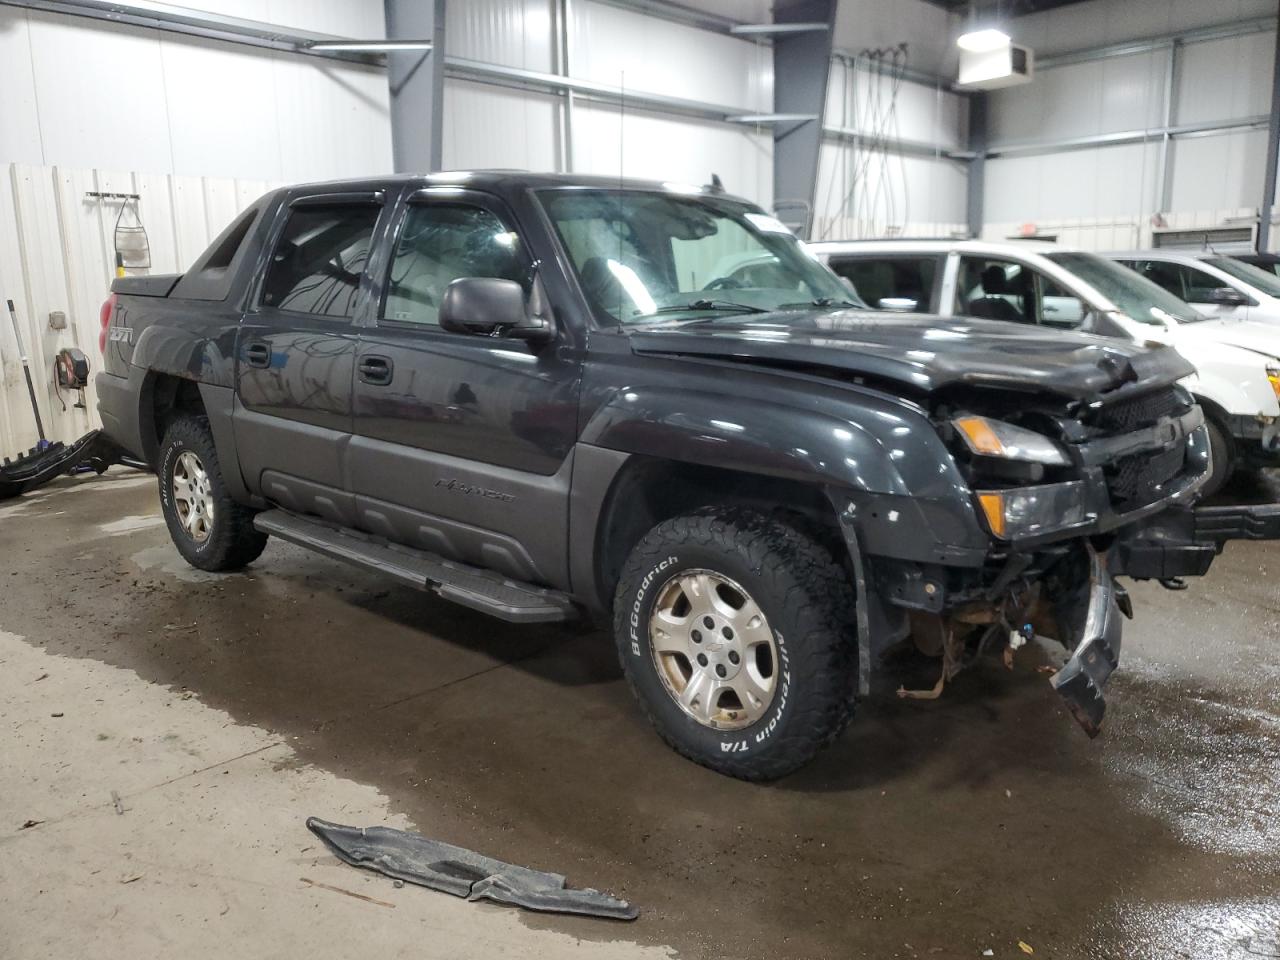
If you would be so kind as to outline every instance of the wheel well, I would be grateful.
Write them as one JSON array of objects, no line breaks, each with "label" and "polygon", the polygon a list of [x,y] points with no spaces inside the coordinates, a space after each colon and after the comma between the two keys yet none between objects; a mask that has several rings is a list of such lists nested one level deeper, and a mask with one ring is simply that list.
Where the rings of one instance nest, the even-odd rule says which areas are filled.
[{"label": "wheel well", "polygon": [[1214,400],[1202,396],[1194,395],[1194,399],[1203,408],[1207,420],[1212,420],[1222,433],[1233,452],[1236,444],[1229,428],[1230,418],[1226,410]]},{"label": "wheel well", "polygon": [[140,429],[144,449],[141,453],[154,468],[161,442],[170,424],[179,415],[191,413],[203,416],[206,412],[197,382],[168,374],[150,374],[144,382],[141,396]]},{"label": "wheel well", "polygon": [[707,506],[749,506],[768,514],[778,514],[829,549],[842,562],[848,555],[833,507],[821,488],[798,481],[691,464],[637,458],[628,463],[614,480],[597,524],[595,547],[597,585],[602,608],[608,609],[623,566],[634,547],[652,528],[667,519]]}]

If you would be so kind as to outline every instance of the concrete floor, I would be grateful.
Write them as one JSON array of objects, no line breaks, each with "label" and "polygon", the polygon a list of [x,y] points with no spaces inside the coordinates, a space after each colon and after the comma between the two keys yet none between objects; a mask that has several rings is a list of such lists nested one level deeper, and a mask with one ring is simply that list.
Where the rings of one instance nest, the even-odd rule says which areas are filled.
[{"label": "concrete floor", "polygon": [[[673,755],[650,731],[629,699],[607,638],[584,628],[515,628],[275,542],[248,572],[217,577],[188,569],[169,545],[151,479],[120,470],[98,480],[66,480],[0,508],[0,957],[523,956],[843,957],[1025,957],[1020,940],[1042,958],[1280,957],[1280,590],[1280,554],[1271,545],[1232,545],[1208,577],[1183,594],[1140,583],[1103,737],[1088,741],[1028,661],[1010,674],[995,663],[961,676],[938,703],[901,703],[890,692],[900,677],[884,676],[847,735],[808,769],[776,786],[752,786],[713,775]],[[636,924],[528,914],[406,887],[337,863],[302,826],[307,814],[350,823],[399,825],[633,899],[643,911]]]}]

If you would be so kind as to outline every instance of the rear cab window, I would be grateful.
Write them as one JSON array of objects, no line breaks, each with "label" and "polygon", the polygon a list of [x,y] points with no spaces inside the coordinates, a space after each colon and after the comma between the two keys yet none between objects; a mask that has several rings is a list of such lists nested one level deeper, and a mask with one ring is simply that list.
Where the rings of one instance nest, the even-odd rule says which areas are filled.
[{"label": "rear cab window", "polygon": [[[880,256],[831,254],[828,259],[828,265],[831,270],[852,284],[861,299],[873,308],[892,306],[924,312],[936,310],[935,297],[937,280],[942,275],[941,264],[945,261],[940,255],[890,255]],[[909,308],[904,301],[914,302],[914,306]]]},{"label": "rear cab window", "polygon": [[382,206],[374,203],[318,203],[296,206],[290,210],[287,221],[275,244],[259,295],[260,306],[333,319],[349,319],[353,316],[357,297],[370,253],[374,231]]}]

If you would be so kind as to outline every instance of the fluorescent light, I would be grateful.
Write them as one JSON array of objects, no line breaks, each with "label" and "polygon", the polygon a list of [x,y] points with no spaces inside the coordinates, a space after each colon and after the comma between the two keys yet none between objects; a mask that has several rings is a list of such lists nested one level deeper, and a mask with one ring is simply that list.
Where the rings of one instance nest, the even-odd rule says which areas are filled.
[{"label": "fluorescent light", "polygon": [[307,49],[317,51],[352,51],[375,52],[410,50],[431,50],[433,46],[432,40],[375,40],[363,41],[351,40],[349,41],[319,41],[308,44]]},{"label": "fluorescent light", "polygon": [[991,52],[1008,47],[1012,41],[1009,35],[998,29],[988,28],[962,34],[957,40],[957,45],[962,49],[972,52]]}]

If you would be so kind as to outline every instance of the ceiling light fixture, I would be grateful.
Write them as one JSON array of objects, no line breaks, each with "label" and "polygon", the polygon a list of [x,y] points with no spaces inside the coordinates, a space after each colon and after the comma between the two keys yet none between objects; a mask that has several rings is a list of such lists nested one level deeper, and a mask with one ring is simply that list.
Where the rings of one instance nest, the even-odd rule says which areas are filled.
[{"label": "ceiling light fixture", "polygon": [[964,50],[977,53],[990,52],[1007,48],[1011,43],[1011,37],[1001,30],[994,28],[986,28],[967,32],[959,36],[957,40],[957,46]]}]

